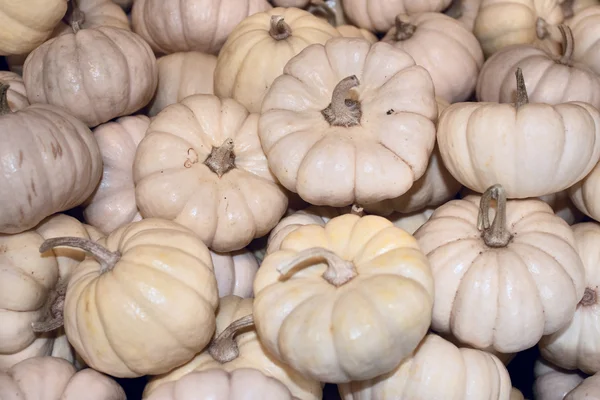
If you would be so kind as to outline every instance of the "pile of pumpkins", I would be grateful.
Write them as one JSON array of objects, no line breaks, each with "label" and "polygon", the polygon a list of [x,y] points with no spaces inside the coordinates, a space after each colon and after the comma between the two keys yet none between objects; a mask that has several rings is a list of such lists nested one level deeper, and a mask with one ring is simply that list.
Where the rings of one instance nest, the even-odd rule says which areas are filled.
[{"label": "pile of pumpkins", "polygon": [[534,398],[542,400],[600,399],[600,139],[600,2],[596,0],[227,0],[0,0],[0,51],[11,71],[0,71],[0,399],[122,400],[127,395],[113,378],[150,377],[143,396],[148,400],[320,400],[325,383],[336,384],[343,400],[523,400],[504,367],[519,352],[539,345],[541,357],[535,366]]}]

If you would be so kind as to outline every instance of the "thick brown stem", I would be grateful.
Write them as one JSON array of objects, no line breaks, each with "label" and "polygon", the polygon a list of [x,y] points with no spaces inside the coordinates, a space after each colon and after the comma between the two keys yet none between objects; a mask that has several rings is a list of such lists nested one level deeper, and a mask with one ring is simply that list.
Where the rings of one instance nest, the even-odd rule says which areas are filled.
[{"label": "thick brown stem", "polygon": [[214,360],[222,364],[235,360],[239,355],[239,349],[237,344],[234,339],[235,335],[241,330],[254,325],[253,315],[251,314],[235,321],[228,326],[210,345],[208,351]]},{"label": "thick brown stem", "polygon": [[597,293],[595,289],[587,288],[586,287],[583,297],[580,302],[579,304],[585,307],[595,305],[597,302]]},{"label": "thick brown stem", "polygon": [[407,22],[401,20],[400,16],[397,16],[395,20],[395,25],[396,29],[395,40],[398,41],[403,41],[411,38],[414,34],[416,30],[416,26]]},{"label": "thick brown stem", "polygon": [[11,85],[0,82],[0,115],[4,115],[12,113],[12,110],[11,110],[9,105],[7,95],[8,97],[8,91]]},{"label": "thick brown stem", "polygon": [[567,25],[561,24],[557,26],[557,27],[561,34],[562,38],[562,51],[563,49],[562,55],[558,62],[565,65],[570,65],[574,49],[574,40],[572,32],[570,28]]},{"label": "thick brown stem", "polygon": [[526,87],[522,71],[520,67],[516,71],[515,75],[516,75],[516,99],[515,106],[517,110],[524,105],[529,103],[527,90]]},{"label": "thick brown stem", "polygon": [[[497,248],[506,247],[512,238],[512,236],[506,227],[506,197],[505,192],[502,186],[497,184],[487,189],[481,196],[478,219],[478,228],[482,233],[482,237],[486,245],[490,247]],[[490,225],[489,219],[490,202],[492,198],[496,200],[496,213],[493,221]]]},{"label": "thick brown stem", "polygon": [[271,24],[270,28],[269,33],[272,38],[276,40],[284,40],[293,34],[290,26],[284,21],[284,17],[280,15],[271,16]]},{"label": "thick brown stem", "polygon": [[329,250],[322,248],[316,247],[301,251],[293,260],[286,265],[278,267],[280,274],[285,275],[300,265],[304,267],[312,265],[318,260],[324,260],[329,266],[322,276],[329,283],[338,287],[348,282],[358,275],[353,263],[342,259],[336,254]]},{"label": "thick brown stem", "polygon": [[54,290],[50,292],[49,296],[45,305],[43,314],[44,320],[32,323],[32,328],[34,332],[39,333],[49,332],[59,328],[64,324],[63,312],[67,286],[67,282],[59,282]]},{"label": "thick brown stem", "polygon": [[560,4],[563,14],[565,20],[574,16],[574,0],[565,0]]},{"label": "thick brown stem", "polygon": [[330,8],[323,0],[312,0],[307,10],[309,12],[317,17],[327,20],[328,23],[333,26],[337,26],[337,17],[335,11]]},{"label": "thick brown stem", "polygon": [[221,146],[212,148],[211,152],[204,162],[205,165],[220,178],[229,171],[235,168],[235,163],[234,142],[232,138],[227,138]]},{"label": "thick brown stem", "polygon": [[349,91],[353,88],[359,85],[359,79],[354,75],[352,75],[339,82],[334,89],[332,96],[332,100],[328,107],[321,112],[324,117],[331,126],[338,126],[349,127],[359,125],[362,114],[361,105],[359,101],[347,98]]},{"label": "thick brown stem", "polygon": [[452,18],[457,19],[461,18],[463,14],[463,9],[462,0],[453,0],[450,6],[444,13],[446,15]]},{"label": "thick brown stem", "polygon": [[72,247],[81,249],[91,254],[101,265],[101,274],[112,270],[120,259],[121,255],[119,252],[112,252],[97,243],[90,240],[76,237],[60,237],[49,239],[43,242],[39,250],[41,254],[53,248],[61,246]]},{"label": "thick brown stem", "polygon": [[70,4],[71,12],[70,14],[71,18],[70,24],[72,29],[75,34],[80,30],[81,30],[85,21],[85,15],[80,9],[78,4],[78,0],[71,0]]},{"label": "thick brown stem", "polygon": [[364,216],[364,208],[356,204],[353,204],[351,208],[351,214],[356,215],[361,217]]}]

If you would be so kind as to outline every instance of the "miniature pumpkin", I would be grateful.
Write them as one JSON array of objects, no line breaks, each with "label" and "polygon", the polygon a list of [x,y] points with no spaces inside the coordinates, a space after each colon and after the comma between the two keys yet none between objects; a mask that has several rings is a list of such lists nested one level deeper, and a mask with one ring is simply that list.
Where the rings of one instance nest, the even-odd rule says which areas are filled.
[{"label": "miniature pumpkin", "polygon": [[116,121],[103,124],[94,129],[94,134],[102,155],[103,163],[103,173],[100,184],[90,199],[88,199],[84,213],[84,219],[107,235],[121,226],[141,219],[135,200],[135,191],[132,168],[136,150],[138,145],[145,135],[150,122],[148,117],[141,115],[118,118]]},{"label": "miniature pumpkin", "polygon": [[55,213],[72,208],[80,204],[90,196],[100,180],[102,172],[102,161],[98,146],[89,129],[80,121],[70,115],[59,107],[43,104],[35,104],[12,113],[7,100],[8,85],[0,83],[0,130],[3,136],[0,148],[0,202],[0,233],[20,233],[35,226],[43,219]]},{"label": "miniature pumpkin", "polygon": [[510,400],[525,400],[523,395],[522,392],[517,389],[513,387],[511,390],[510,396]]},{"label": "miniature pumpkin", "polygon": [[[130,31],[129,22],[127,16],[121,7],[110,0],[70,0],[69,9],[64,19],[70,24],[61,23],[56,27],[53,33],[53,37],[64,34],[69,34],[74,31],[71,25],[73,20],[79,17],[78,12],[84,14],[84,19],[80,24],[80,28],[85,29],[107,26],[123,29]],[[77,5],[73,6],[76,1]]]},{"label": "miniature pumpkin", "polygon": [[451,0],[343,0],[343,8],[348,18],[354,25],[371,31],[386,32],[394,25],[394,18],[399,14],[416,14],[424,12],[436,12],[444,10],[451,2]]},{"label": "miniature pumpkin", "polygon": [[62,400],[75,399],[98,400],[126,400],[125,392],[117,383],[108,377],[92,369],[85,369],[79,372],[67,361],[52,357],[38,357],[25,360],[14,366],[5,373],[0,372],[0,399],[5,400]]},{"label": "miniature pumpkin", "polygon": [[0,71],[0,84],[8,85],[8,89],[6,93],[8,106],[11,111],[15,112],[23,109],[30,105],[29,101],[27,98],[26,91],[22,77],[16,73],[7,71]]},{"label": "miniature pumpkin", "polygon": [[545,1],[533,0],[482,0],[474,25],[473,32],[480,42],[481,46],[486,57],[505,47],[515,44],[528,44],[544,39],[537,29],[541,21],[551,25],[560,24],[565,18],[560,4],[562,0],[549,0]]},{"label": "miniature pumpkin", "polygon": [[244,249],[230,253],[218,253],[211,251],[211,256],[218,287],[219,297],[224,297],[230,295],[234,295],[243,298],[249,298],[253,297],[253,283],[256,272],[259,266],[257,259],[250,251]]},{"label": "miniature pumpkin", "polygon": [[431,78],[423,67],[417,66],[409,54],[386,43],[371,44],[363,38],[335,38],[322,45],[311,45],[287,63],[283,75],[276,79],[264,100],[259,126],[260,139],[271,169],[282,185],[311,204],[341,207],[353,204],[368,204],[398,197],[408,191],[425,172],[435,143],[435,121],[437,117],[437,107]]},{"label": "miniature pumpkin", "polygon": [[39,251],[61,246],[80,248],[92,254],[77,267],[71,277],[64,301],[64,311],[55,319],[64,321],[65,330],[70,342],[86,364],[99,371],[118,377],[135,377],[166,372],[188,361],[210,341],[215,327],[215,311],[218,305],[217,286],[209,251],[193,232],[173,222],[159,219],[145,219],[121,227],[96,243],[71,237],[61,237],[45,241]]},{"label": "miniature pumpkin", "polygon": [[578,386],[568,393],[564,398],[564,400],[593,400],[600,399],[600,374],[596,374],[587,378],[581,382]]},{"label": "miniature pumpkin", "polygon": [[600,161],[586,177],[569,188],[568,192],[571,200],[578,210],[596,220],[600,220]]},{"label": "miniature pumpkin", "polygon": [[463,24],[465,28],[472,32],[474,28],[475,20],[479,12],[482,0],[453,0],[451,5],[444,13],[449,16],[456,19]]},{"label": "miniature pumpkin", "polygon": [[282,242],[280,249],[266,256],[255,278],[254,322],[261,342],[276,357],[304,375],[323,382],[339,383],[370,379],[389,372],[413,352],[425,335],[430,324],[433,290],[433,283],[428,263],[413,237],[382,217],[347,214],[331,219],[325,226],[305,225],[289,233]]},{"label": "miniature pumpkin", "polygon": [[445,166],[454,177],[465,186],[479,193],[496,183],[502,184],[508,198],[522,198],[542,196],[562,191],[584,178],[600,159],[600,113],[591,104],[580,102],[570,102],[553,105],[529,102],[521,69],[517,67],[517,100],[515,104],[482,103],[456,103],[447,108],[439,118],[437,136],[438,144]]},{"label": "miniature pumpkin", "polygon": [[139,36],[132,32],[122,29],[104,26],[87,29],[80,29],[80,18],[75,18],[72,22],[72,32],[49,40],[32,52],[26,59],[23,71],[23,76],[29,100],[33,103],[47,103],[61,107],[90,126],[93,127],[117,117],[131,114],[143,107],[152,99],[157,85],[157,74],[156,59],[147,43]]},{"label": "miniature pumpkin", "polygon": [[[438,208],[431,217],[414,235],[430,262],[436,284],[432,328],[441,333],[454,335],[460,342],[482,349],[490,347],[502,353],[518,352],[536,344],[542,336],[552,334],[568,324],[585,291],[585,271],[581,260],[575,249],[575,239],[569,225],[554,213],[550,206],[540,200],[534,199],[506,201],[506,195],[501,185],[493,185],[481,197],[469,196],[462,200],[451,201]],[[497,201],[493,222],[489,221],[492,197]]]},{"label": "miniature pumpkin", "polygon": [[435,209],[433,208],[424,208],[426,209],[405,214],[397,213],[392,214],[388,218],[395,226],[404,230],[410,234],[414,234],[423,224],[429,220]]},{"label": "miniature pumpkin", "polygon": [[158,87],[154,97],[149,106],[148,116],[155,116],[167,106],[181,101],[188,96],[196,94],[213,94],[214,78],[214,72],[217,60],[216,56],[193,51],[176,53],[161,57],[157,60],[158,70]]},{"label": "miniature pumpkin", "polygon": [[375,35],[366,29],[358,28],[352,25],[342,25],[337,27],[338,31],[342,37],[352,37],[361,38],[365,39],[371,43],[375,43],[379,40]]},{"label": "miniature pumpkin", "polygon": [[194,95],[166,108],[152,121],[145,137],[139,145],[134,163],[134,175],[137,205],[143,217],[160,217],[173,220],[193,230],[213,251],[226,252],[240,249],[248,245],[254,238],[266,235],[277,223],[285,212],[287,205],[287,197],[270,171],[258,137],[258,114],[249,114],[246,109],[233,99],[221,99],[212,95]]},{"label": "miniature pumpkin", "polygon": [[42,44],[51,35],[53,30],[63,17],[67,10],[67,0],[34,0],[28,1],[0,0],[0,20],[2,28],[0,31],[0,55],[23,54],[27,53]]},{"label": "miniature pumpkin", "polygon": [[338,385],[342,400],[378,400],[382,399],[409,400],[417,399],[422,400],[479,400],[483,399],[494,400],[508,400],[511,392],[511,381],[505,366],[494,355],[478,350],[458,347],[434,334],[428,334],[415,350],[413,354],[392,371],[375,379]]},{"label": "miniature pumpkin", "polygon": [[272,357],[258,339],[256,332],[252,325],[253,299],[242,299],[236,296],[228,296],[221,299],[217,316],[215,338],[210,346],[186,364],[166,374],[153,378],[146,387],[144,393],[144,399],[157,399],[156,393],[164,392],[164,387],[172,386],[171,382],[179,381],[189,374],[195,372],[210,371],[216,369],[229,373],[250,369],[261,372],[267,376],[278,380],[287,387],[295,398],[302,400],[320,400],[322,395],[321,386],[319,382],[303,377],[297,372]]},{"label": "miniature pumpkin", "polygon": [[479,101],[486,102],[514,103],[516,94],[516,83],[513,75],[517,68],[521,68],[524,76],[530,103],[544,103],[553,105],[573,101],[586,102],[600,109],[600,77],[583,64],[572,62],[572,55],[574,47],[573,36],[569,27],[564,25],[558,26],[563,36],[563,54],[558,56],[532,45],[518,45],[506,47],[498,51],[487,60],[482,69],[477,84],[477,97]]},{"label": "miniature pumpkin", "polygon": [[[187,51],[198,51],[213,54],[218,54],[227,38],[238,24],[251,15],[271,9],[270,4],[265,0],[203,0],[192,2],[180,0],[136,0],[132,9],[132,23],[134,31],[144,38],[156,53],[165,54]],[[177,18],[165,18],[166,15],[177,15]]]},{"label": "miniature pumpkin", "polygon": [[412,56],[417,64],[423,66],[430,74],[434,84],[436,95],[451,103],[468,100],[475,88],[479,71],[484,61],[483,54],[477,38],[458,21],[441,13],[431,12],[411,15],[398,15],[394,26],[382,40],[391,44],[405,51]]},{"label": "miniature pumpkin", "polygon": [[581,372],[575,371],[566,371],[555,366],[540,358],[535,364],[534,370],[535,380],[533,388],[534,396],[535,400],[564,400],[566,395],[578,386],[582,382],[584,381],[585,377]]},{"label": "miniature pumpkin", "polygon": [[574,40],[576,44],[573,53],[573,59],[577,61],[585,64],[596,73],[600,75],[600,5],[596,5],[585,9],[575,15],[568,23],[573,32]]}]

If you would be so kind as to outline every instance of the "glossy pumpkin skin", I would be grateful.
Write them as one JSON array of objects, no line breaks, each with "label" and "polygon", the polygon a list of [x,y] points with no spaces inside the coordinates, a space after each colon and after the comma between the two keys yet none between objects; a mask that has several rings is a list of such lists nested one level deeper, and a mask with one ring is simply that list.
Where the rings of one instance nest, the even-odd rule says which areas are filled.
[{"label": "glossy pumpkin skin", "polygon": [[[533,388],[534,398],[537,400],[564,400],[566,395],[572,391],[585,380],[585,375],[577,371],[567,371],[553,365],[542,359],[536,361],[534,369],[535,380]],[[572,398],[571,400],[576,400]]]},{"label": "glossy pumpkin skin", "polygon": [[338,30],[342,37],[351,37],[362,38],[372,43],[378,42],[379,40],[373,33],[365,29],[359,28],[352,25],[343,25],[337,26],[337,30]]},{"label": "glossy pumpkin skin", "polygon": [[246,249],[242,249],[231,253],[218,253],[211,251],[211,256],[218,286],[218,292],[220,298],[231,295],[234,295],[243,298],[253,298],[253,283],[256,272],[258,270],[259,264],[253,253]]},{"label": "glossy pumpkin skin", "polygon": [[403,214],[399,213],[395,213],[387,217],[395,226],[404,230],[410,234],[413,235],[423,224],[427,222],[435,210],[435,208],[425,208],[425,209],[418,211]]},{"label": "glossy pumpkin skin", "polygon": [[568,189],[569,197],[578,210],[595,220],[600,220],[600,163],[598,163],[587,176]]}]

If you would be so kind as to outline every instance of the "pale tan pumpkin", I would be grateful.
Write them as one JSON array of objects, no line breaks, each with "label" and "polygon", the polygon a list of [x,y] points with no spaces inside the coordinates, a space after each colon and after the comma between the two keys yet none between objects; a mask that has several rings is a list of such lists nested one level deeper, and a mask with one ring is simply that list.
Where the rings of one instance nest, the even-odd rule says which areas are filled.
[{"label": "pale tan pumpkin", "polygon": [[[431,329],[452,335],[462,342],[481,349],[491,347],[501,353],[519,352],[536,344],[542,336],[552,334],[568,324],[585,291],[585,269],[575,249],[575,239],[570,226],[553,212],[549,205],[537,199],[507,201],[503,188],[499,184],[489,188],[482,196],[469,196],[462,200],[450,201],[436,210],[429,220],[414,235],[429,260],[435,280],[435,299]],[[496,199],[497,209],[490,224],[491,198]]]},{"label": "pale tan pumpkin", "polygon": [[217,369],[230,373],[250,368],[259,371],[267,376],[278,380],[286,386],[295,397],[301,400],[318,400],[322,398],[321,386],[319,382],[302,376],[285,364],[278,361],[270,354],[266,350],[258,339],[256,332],[252,325],[253,300],[240,298],[236,296],[228,296],[221,299],[217,316],[215,338],[211,345],[188,363],[165,374],[154,378],[147,385],[144,392],[144,399],[157,399],[156,394],[164,391],[164,386],[172,386],[171,382],[177,382],[195,371],[199,372]]},{"label": "pale tan pumpkin", "polygon": [[435,143],[435,124],[437,109],[431,78],[423,67],[417,66],[409,54],[386,43],[370,43],[364,39],[352,38],[335,38],[322,45],[314,45],[307,48],[287,64],[283,75],[276,79],[264,100],[259,129],[261,141],[271,169],[282,185],[311,204],[341,207],[353,204],[368,204],[398,197],[407,192],[425,172]]},{"label": "pale tan pumpkin", "polygon": [[475,88],[479,71],[483,64],[484,60],[483,54],[477,38],[458,21],[441,13],[430,12],[411,15],[398,15],[394,26],[381,41],[390,43],[411,55],[417,64],[423,66],[430,74],[434,84],[436,95],[451,103],[468,100]]},{"label": "pale tan pumpkin", "polygon": [[0,149],[0,202],[0,233],[19,233],[34,227],[43,219],[55,213],[75,207],[89,197],[99,182],[102,172],[102,161],[98,146],[90,131],[84,124],[61,109],[51,105],[35,104],[15,112],[11,112],[6,96],[8,86],[0,83],[0,130],[3,134]]},{"label": "pale tan pumpkin", "polygon": [[464,27],[470,31],[473,31],[476,18],[479,12],[480,7],[483,0],[453,0],[451,6],[445,10],[445,14],[452,17],[456,19],[463,24]]},{"label": "pale tan pumpkin", "polygon": [[142,217],[160,217],[173,220],[193,230],[213,251],[226,252],[240,249],[248,245],[252,239],[265,235],[274,227],[285,212],[287,205],[287,197],[270,171],[258,137],[258,114],[250,114],[242,105],[231,99],[221,99],[212,95],[194,95],[168,107],[155,117],[137,151],[133,169],[136,188],[136,201]]},{"label": "pale tan pumpkin", "polygon": [[482,351],[466,348],[460,348],[434,334],[428,334],[416,349],[413,354],[392,371],[375,379],[338,385],[342,400],[379,400],[383,399],[406,400],[483,400],[509,400],[511,393],[511,381],[505,366],[493,355]]},{"label": "pale tan pumpkin", "polygon": [[0,83],[9,86],[6,93],[8,105],[11,111],[15,112],[23,109],[30,105],[29,101],[27,98],[26,91],[22,77],[16,73],[7,71],[0,71]]},{"label": "pale tan pumpkin", "polygon": [[395,213],[387,217],[395,226],[404,230],[410,234],[414,234],[425,222],[427,222],[435,210],[436,209],[432,207],[410,213],[403,214],[401,213]]},{"label": "pale tan pumpkin", "polygon": [[87,29],[79,29],[79,23],[75,19],[72,31],[49,40],[35,50],[28,56],[23,69],[23,75],[28,97],[32,103],[47,103],[61,107],[90,126],[93,127],[117,117],[131,114],[145,106],[152,98],[157,85],[158,77],[156,59],[147,43],[139,36],[132,32],[122,29],[104,26]]},{"label": "pale tan pumpkin", "polygon": [[586,177],[568,189],[569,197],[578,210],[597,221],[600,220],[600,164],[599,162]]},{"label": "pale tan pumpkin", "polygon": [[219,55],[215,72],[215,94],[222,98],[230,97],[238,101],[251,112],[260,112],[263,100],[274,80],[281,75],[287,62],[312,43],[324,44],[330,38],[340,36],[338,30],[323,20],[306,11],[295,8],[275,8],[266,12],[258,13],[247,18],[238,25],[229,36]]},{"label": "pale tan pumpkin", "polygon": [[51,35],[53,30],[63,17],[67,10],[67,0],[36,0],[26,1],[0,0],[0,25],[2,28],[0,31],[0,55],[25,54],[42,44]]},{"label": "pale tan pumpkin", "polygon": [[62,359],[51,357],[38,357],[23,361],[9,369],[6,373],[0,372],[0,399],[5,400],[69,400],[73,399],[100,400],[126,400],[126,395],[121,386],[108,377],[92,369],[86,369],[79,372],[69,363]]},{"label": "pale tan pumpkin", "polygon": [[375,43],[379,40],[373,33],[365,29],[359,28],[352,25],[342,25],[337,27],[338,31],[342,37],[352,37],[361,38],[365,39],[371,43]]},{"label": "pale tan pumpkin", "polygon": [[188,52],[180,52],[161,57],[157,60],[158,70],[158,87],[154,97],[149,105],[148,116],[155,116],[167,106],[181,101],[188,96],[196,94],[213,94],[214,78],[214,72],[217,60],[216,56],[199,52],[192,51]]},{"label": "pale tan pumpkin", "polygon": [[587,378],[565,396],[564,400],[600,400],[600,374],[596,374]]},{"label": "pale tan pumpkin", "polygon": [[94,129],[94,134],[102,155],[103,163],[103,173],[100,184],[94,193],[86,202],[86,206],[84,210],[84,217],[87,222],[107,235],[122,225],[141,219],[135,200],[135,191],[132,168],[137,147],[145,135],[150,122],[148,117],[141,115],[120,118],[113,122],[103,124]]},{"label": "pale tan pumpkin", "polygon": [[[143,37],[156,53],[165,54],[186,51],[198,51],[213,54],[218,54],[223,45],[236,26],[247,17],[256,13],[266,11],[272,8],[266,0],[203,0],[191,2],[182,0],[136,0],[132,9],[132,23],[134,31]],[[166,15],[178,15],[174,18],[165,18]]]},{"label": "pale tan pumpkin", "polygon": [[[535,400],[564,400],[566,395],[578,386],[582,382],[584,381],[585,377],[581,372],[575,371],[567,371],[553,365],[542,359],[536,361],[534,369],[535,380],[533,388],[534,396]],[[593,400],[588,398],[587,400]]]},{"label": "pale tan pumpkin", "polygon": [[523,396],[522,392],[517,389],[513,387],[511,390],[510,396],[510,400],[525,400],[524,396]]},{"label": "pale tan pumpkin", "polygon": [[253,297],[253,283],[256,272],[258,270],[259,264],[253,253],[246,249],[241,250],[229,253],[218,253],[211,251],[211,256],[218,287],[219,297],[223,297],[233,295],[243,298],[249,298]]},{"label": "pale tan pumpkin", "polygon": [[555,105],[529,102],[521,69],[517,67],[517,100],[516,104],[480,103],[456,103],[444,110],[438,122],[437,141],[446,169],[463,185],[481,194],[488,188],[497,183],[503,186],[508,198],[523,198],[543,196],[564,190],[581,180],[592,170],[600,157],[600,112],[591,105],[583,102],[568,102]]},{"label": "pale tan pumpkin", "polygon": [[572,30],[575,43],[576,43],[573,54],[573,59],[585,64],[595,72],[600,75],[600,4],[584,9],[580,12],[576,13],[574,17],[567,22]]}]

